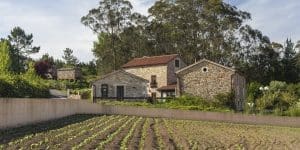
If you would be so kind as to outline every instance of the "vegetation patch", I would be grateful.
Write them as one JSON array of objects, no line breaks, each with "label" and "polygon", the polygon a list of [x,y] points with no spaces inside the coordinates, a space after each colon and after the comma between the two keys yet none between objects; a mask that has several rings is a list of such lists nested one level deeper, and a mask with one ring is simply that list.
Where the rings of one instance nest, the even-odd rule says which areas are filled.
[{"label": "vegetation patch", "polygon": [[[0,130],[0,149],[91,149],[172,149],[176,148],[181,149],[268,149],[272,148],[281,149],[297,149],[300,145],[300,138],[299,140],[300,129],[296,128],[269,126],[252,125],[225,123],[198,121],[177,120],[160,118],[150,118],[130,116],[113,115],[109,116],[83,115],[76,115],[60,119],[34,125],[5,130]],[[139,130],[141,132],[134,132]]]}]

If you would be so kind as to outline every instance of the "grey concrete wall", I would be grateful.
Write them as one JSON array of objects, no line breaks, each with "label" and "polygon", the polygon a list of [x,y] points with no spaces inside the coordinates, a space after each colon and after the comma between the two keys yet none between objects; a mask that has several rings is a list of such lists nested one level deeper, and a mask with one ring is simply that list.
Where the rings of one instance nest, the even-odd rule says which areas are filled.
[{"label": "grey concrete wall", "polygon": [[79,103],[74,102],[69,100],[53,99],[9,99],[1,98],[0,101],[0,128],[3,128],[19,126],[54,119],[76,114],[79,106]]},{"label": "grey concrete wall", "polygon": [[108,106],[90,103],[86,101],[80,100],[65,100],[39,99],[0,99],[0,128],[8,128],[13,127],[45,121],[53,119],[57,119],[63,117],[76,114],[104,114],[113,115],[117,114],[126,115],[132,115],[150,117],[160,117],[178,119],[194,120],[215,121],[225,122],[240,123],[251,124],[270,125],[285,126],[296,127],[300,127],[300,117],[287,117],[265,116],[248,115],[240,114],[225,113],[211,112],[189,111],[185,110],[163,109],[155,108],[133,107],[123,106]]}]

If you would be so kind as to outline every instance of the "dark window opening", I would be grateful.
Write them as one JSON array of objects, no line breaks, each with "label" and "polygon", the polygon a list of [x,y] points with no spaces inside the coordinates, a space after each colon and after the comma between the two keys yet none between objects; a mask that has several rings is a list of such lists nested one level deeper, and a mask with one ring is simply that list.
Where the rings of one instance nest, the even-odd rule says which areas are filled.
[{"label": "dark window opening", "polygon": [[205,67],[203,68],[202,69],[203,72],[207,72],[209,70]]},{"label": "dark window opening", "polygon": [[151,78],[151,83],[150,84],[151,88],[156,88],[157,86],[156,75],[152,75]]},{"label": "dark window opening", "polygon": [[106,84],[102,84],[101,87],[101,95],[103,98],[107,98],[108,96],[108,85]]},{"label": "dark window opening", "polygon": [[180,61],[179,60],[175,60],[175,67],[178,67],[176,68],[180,67]]},{"label": "dark window opening", "polygon": [[116,92],[117,99],[123,99],[124,97],[124,86],[117,86],[117,94]]}]

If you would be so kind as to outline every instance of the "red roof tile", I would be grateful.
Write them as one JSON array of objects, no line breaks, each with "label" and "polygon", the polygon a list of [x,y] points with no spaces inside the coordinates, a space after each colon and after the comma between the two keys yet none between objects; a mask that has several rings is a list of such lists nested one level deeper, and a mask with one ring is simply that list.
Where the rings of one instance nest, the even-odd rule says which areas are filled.
[{"label": "red roof tile", "polygon": [[178,54],[172,54],[170,55],[166,55],[156,56],[148,57],[136,58],[123,65],[122,67],[125,68],[137,67],[146,66],[161,65],[169,63],[169,62],[178,56]]}]

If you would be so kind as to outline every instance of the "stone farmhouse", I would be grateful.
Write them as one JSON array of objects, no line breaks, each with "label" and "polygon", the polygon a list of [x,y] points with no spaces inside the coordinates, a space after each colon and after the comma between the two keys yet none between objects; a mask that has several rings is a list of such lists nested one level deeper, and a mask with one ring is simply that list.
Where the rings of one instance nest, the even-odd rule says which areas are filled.
[{"label": "stone farmhouse", "polygon": [[213,99],[215,95],[222,93],[226,93],[233,92],[235,96],[236,109],[242,109],[244,105],[244,101],[246,96],[246,81],[244,77],[238,73],[235,69],[227,67],[205,59],[182,69],[176,72],[178,78],[177,87],[177,97],[185,93],[195,96],[200,96],[206,99]]},{"label": "stone farmhouse", "polygon": [[[113,97],[117,97],[121,92],[126,100],[126,98],[143,97],[162,97],[175,96],[177,78],[175,73],[179,70],[186,66],[186,65],[182,60],[177,54],[167,55],[148,57],[136,58],[123,65],[121,71],[117,71],[111,74],[109,74],[98,80],[93,83],[96,88],[96,96],[102,98]],[[130,81],[134,79],[143,79],[148,82],[145,87],[147,90],[143,94],[145,95],[135,94],[130,91],[131,87],[135,87],[135,88],[140,90],[140,87],[132,84],[144,85],[144,82],[140,82],[143,80],[138,80],[141,81],[136,83],[128,82],[121,82],[114,77],[107,77],[111,75],[118,76],[118,79],[122,78],[125,81]],[[102,92],[106,87],[109,87],[108,94],[103,95]],[[118,93],[117,86],[121,90]],[[104,85],[104,89],[100,87]],[[141,93],[140,91],[137,92]]]},{"label": "stone farmhouse", "polygon": [[57,79],[60,80],[77,80],[81,78],[82,77],[81,72],[79,68],[60,68],[62,69],[58,69],[57,72]]},{"label": "stone farmhouse", "polygon": [[103,98],[110,99],[108,98],[119,99],[124,99],[122,98],[131,99],[144,99],[148,97],[147,90],[148,85],[149,81],[147,80],[127,72],[121,69],[122,70],[115,71],[111,73],[104,76],[93,83],[96,89],[94,95],[99,98]]},{"label": "stone farmhouse", "polygon": [[213,99],[216,94],[234,92],[236,104],[238,108],[242,108],[245,99],[246,91],[246,82],[244,77],[238,73],[235,69],[224,66],[205,59],[204,59],[189,66],[188,67],[176,53],[171,55],[167,55],[148,57],[136,58],[123,65],[121,70],[116,71],[106,75],[93,83],[95,90],[95,97],[100,98],[137,99],[150,97],[161,98],[179,96],[183,94],[187,94],[202,97],[206,99]]}]

